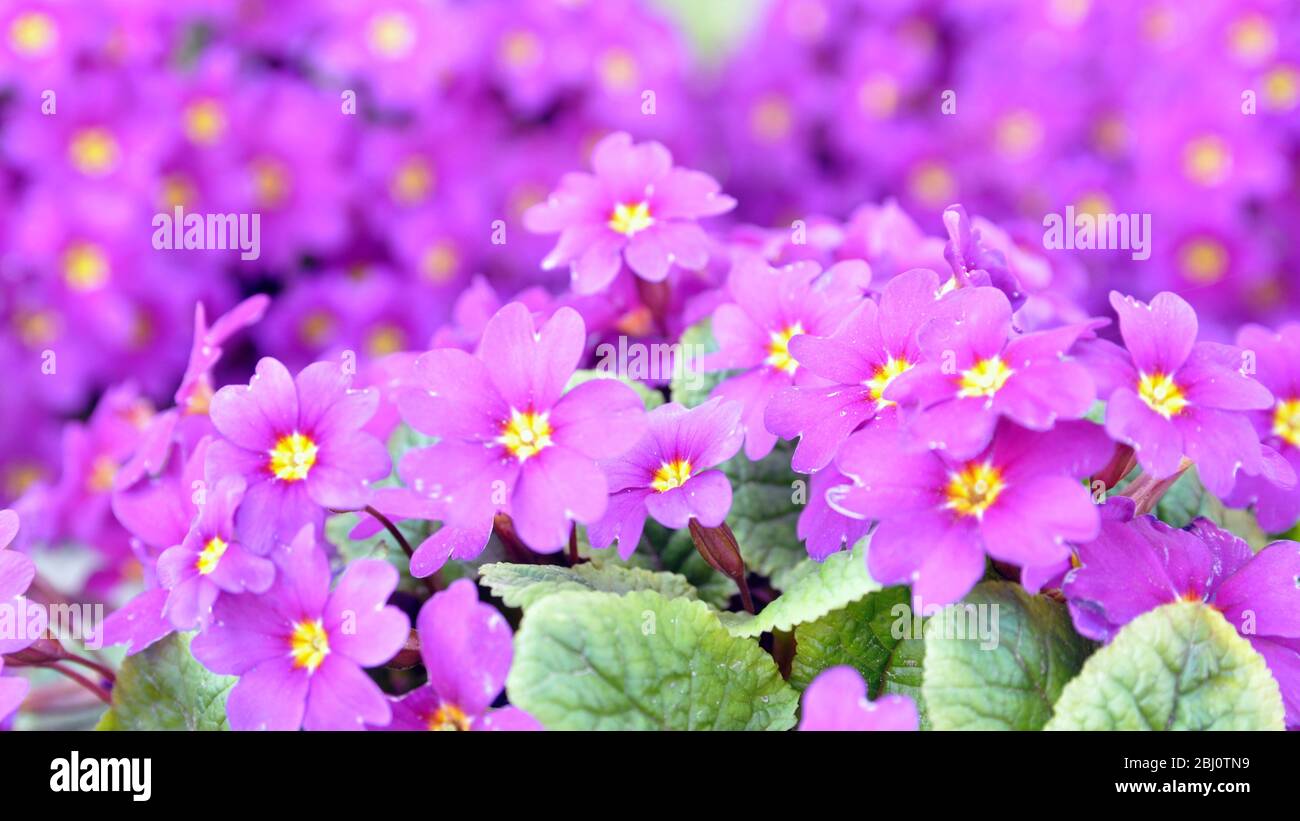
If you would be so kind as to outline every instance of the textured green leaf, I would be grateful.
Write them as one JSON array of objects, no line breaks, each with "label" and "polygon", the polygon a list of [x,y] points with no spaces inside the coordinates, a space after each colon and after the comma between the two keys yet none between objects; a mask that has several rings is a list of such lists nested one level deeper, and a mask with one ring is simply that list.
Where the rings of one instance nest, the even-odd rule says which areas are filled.
[{"label": "textured green leaf", "polygon": [[596,592],[563,592],[545,597],[527,610],[516,639],[515,659],[507,684],[510,701],[533,715],[549,729],[655,729],[784,730],[794,726],[797,695],[782,679],[771,657],[752,640],[732,637],[705,603],[682,598],[666,599],[655,591],[639,591],[620,596]]},{"label": "textured green leaf", "polygon": [[768,456],[757,462],[751,462],[741,453],[719,466],[729,478],[733,488],[733,502],[727,521],[735,534],[748,570],[769,578],[776,589],[784,591],[793,581],[792,572],[801,565],[812,563],[796,534],[797,520],[803,509],[801,504],[795,502],[796,482],[804,479],[789,468],[792,448],[788,443],[780,443]]},{"label": "textured green leaf", "polygon": [[647,411],[665,404],[665,398],[661,392],[652,388],[637,380],[607,373],[594,369],[584,369],[575,372],[566,386],[566,391],[586,382],[596,379],[614,379],[631,388],[642,400]]},{"label": "textured green leaf", "polygon": [[637,567],[649,570],[676,573],[686,578],[695,590],[700,599],[723,609],[738,592],[734,583],[709,565],[699,554],[687,530],[672,531],[648,519],[638,549],[626,560],[621,559],[614,548],[602,549],[591,548],[584,526],[578,528],[579,553],[596,563],[625,567]]},{"label": "textured green leaf", "polygon": [[119,670],[112,692],[112,704],[95,729],[102,730],[228,730],[225,708],[226,699],[237,678],[212,674],[191,656],[189,634],[172,634],[138,654],[127,658]]},{"label": "textured green leaf", "polygon": [[593,561],[572,566],[497,563],[485,565],[479,569],[481,583],[509,606],[527,608],[545,596],[568,590],[591,590],[621,594],[638,590],[656,590],[668,598],[684,597],[690,599],[697,598],[696,591],[682,575]]},{"label": "textured green leaf", "polygon": [[775,630],[789,631],[797,625],[816,620],[861,598],[881,587],[867,572],[863,549],[834,553],[823,562],[807,562],[789,574],[791,582],[784,592],[755,616],[747,613],[728,613],[721,616],[732,635],[751,637]]},{"label": "textured green leaf", "polygon": [[1053,706],[1068,681],[1076,675],[1095,645],[1074,631],[1066,606],[1043,596],[1029,596],[1019,585],[1006,582],[982,582],[960,603],[941,609],[928,619],[925,630],[925,675],[922,689],[930,718],[936,729],[1005,729],[1030,730],[1042,728],[1052,716]]},{"label": "textured green leaf", "polygon": [[928,717],[921,694],[924,641],[919,630],[913,638],[909,588],[894,585],[872,593],[815,621],[800,624],[795,629],[796,650],[791,669],[790,684],[802,692],[821,671],[835,666],[846,665],[857,669],[867,683],[870,698],[875,699],[884,694],[901,694],[912,698],[921,713],[922,729],[928,729]]},{"label": "textured green leaf", "polygon": [[[672,400],[688,407],[694,407],[706,401],[711,391],[732,373],[728,372],[710,373],[684,372],[674,376],[670,383],[670,393]],[[711,319],[706,319],[684,330],[680,341],[684,348],[689,346],[692,353],[689,359],[690,363],[697,364],[701,355],[717,352],[718,345],[711,331]]]},{"label": "textured green leaf", "polygon": [[1264,660],[1216,610],[1196,602],[1175,602],[1150,611],[1127,624],[1110,644],[1091,657],[1078,677],[1067,685],[1056,705],[1056,715],[1046,728],[1068,730],[1281,730],[1284,726],[1284,710],[1279,688]]}]

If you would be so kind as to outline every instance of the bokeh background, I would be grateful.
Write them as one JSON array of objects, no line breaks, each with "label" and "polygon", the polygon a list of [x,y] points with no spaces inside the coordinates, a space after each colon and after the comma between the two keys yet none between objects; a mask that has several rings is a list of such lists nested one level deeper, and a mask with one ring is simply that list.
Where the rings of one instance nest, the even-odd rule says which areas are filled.
[{"label": "bokeh background", "polygon": [[[113,432],[167,403],[186,365],[196,300],[214,317],[250,293],[274,296],[267,318],[228,352],[223,367],[243,377],[258,354],[274,355],[293,368],[348,349],[369,361],[472,325],[474,306],[528,292],[562,293],[568,276],[538,267],[554,238],[528,235],[520,217],[568,171],[585,169],[589,147],[613,129],[667,144],[678,164],[708,171],[740,202],[734,213],[710,226],[722,232],[784,232],[798,219],[810,225],[814,250],[870,248],[879,256],[918,232],[942,237],[941,210],[956,201],[998,226],[1072,298],[1101,300],[1111,285],[1142,297],[1170,288],[1192,300],[1211,339],[1250,319],[1273,324],[1296,315],[1300,217],[1300,8],[1282,0],[950,0],[189,0],[3,0],[0,20],[0,507],[37,491],[77,501],[68,519],[82,518],[113,483],[114,455],[86,439],[130,440]],[[1078,211],[1151,214],[1151,259],[1133,261],[1129,252],[1044,253],[1042,219],[1072,204]],[[229,252],[154,250],[152,218],[178,205],[193,213],[261,213],[261,258],[250,263]],[[606,330],[635,327],[640,306],[635,288],[600,296]],[[111,400],[112,417],[69,428]]]}]

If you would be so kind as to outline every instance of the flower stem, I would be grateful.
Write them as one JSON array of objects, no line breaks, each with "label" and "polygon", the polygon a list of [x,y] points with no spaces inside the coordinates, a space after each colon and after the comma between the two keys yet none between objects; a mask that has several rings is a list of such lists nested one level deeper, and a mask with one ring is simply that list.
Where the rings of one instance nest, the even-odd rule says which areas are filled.
[{"label": "flower stem", "polygon": [[576,565],[582,561],[579,555],[576,528],[576,522],[571,527],[568,544],[569,560],[570,565]]},{"label": "flower stem", "polygon": [[408,559],[412,557],[414,552],[406,538],[389,518],[371,505],[367,505],[364,510],[379,521],[390,533],[408,557]]},{"label": "flower stem", "polygon": [[1184,458],[1174,473],[1168,477],[1158,480],[1144,472],[1138,475],[1124,490],[1122,494],[1134,500],[1136,515],[1145,515],[1151,513],[1157,506],[1162,497],[1193,463]]},{"label": "flower stem", "polygon": [[87,658],[72,654],[67,654],[63,660],[81,665],[95,672],[111,685],[116,684],[116,675],[114,671],[106,666],[100,663]]},{"label": "flower stem", "polygon": [[107,690],[74,670],[57,663],[49,663],[42,666],[60,673],[96,695],[102,701],[106,704],[111,704],[111,696]]},{"label": "flower stem", "polygon": [[[409,567],[409,560],[413,558],[414,552],[408,541],[395,524],[384,514],[368,504],[363,510],[380,522],[397,542],[408,558],[408,569]],[[425,577],[421,580],[430,594],[435,593],[444,588],[439,571]]]}]

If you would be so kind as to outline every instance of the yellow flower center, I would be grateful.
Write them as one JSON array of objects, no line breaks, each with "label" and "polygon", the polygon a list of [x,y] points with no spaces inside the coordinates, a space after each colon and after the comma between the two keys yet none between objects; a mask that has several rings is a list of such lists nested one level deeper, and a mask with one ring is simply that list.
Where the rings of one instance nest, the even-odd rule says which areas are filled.
[{"label": "yellow flower center", "polygon": [[1183,170],[1188,179],[1202,186],[1215,186],[1227,180],[1232,166],[1232,157],[1229,147],[1220,137],[1212,135],[1204,135],[1189,141],[1183,151]]},{"label": "yellow flower center", "polygon": [[1236,56],[1244,62],[1253,63],[1266,59],[1274,53],[1277,45],[1277,34],[1270,22],[1261,14],[1252,14],[1243,17],[1232,24],[1229,29],[1229,43]]},{"label": "yellow flower center", "polygon": [[988,462],[969,462],[961,470],[952,473],[946,491],[948,501],[946,506],[961,515],[981,518],[989,507],[993,505],[1006,486],[998,469]]},{"label": "yellow flower center", "polygon": [[951,171],[943,164],[933,161],[925,161],[914,167],[908,177],[908,189],[913,198],[926,205],[939,206],[949,204],[957,197],[957,182]]},{"label": "yellow flower center", "polygon": [[521,462],[535,455],[543,449],[552,445],[552,430],[546,413],[522,412],[512,409],[510,419],[503,424],[503,432],[498,441],[502,443],[512,455],[516,456]]},{"label": "yellow flower center", "polygon": [[1198,284],[1212,284],[1220,280],[1226,273],[1229,260],[1227,251],[1221,243],[1214,239],[1206,237],[1198,237],[1187,242],[1180,250],[1178,255],[1182,270],[1186,278]]},{"label": "yellow flower center", "polygon": [[195,386],[193,391],[186,400],[184,410],[185,415],[205,415],[209,413],[211,400],[214,394],[211,383],[204,377]]},{"label": "yellow flower center", "polygon": [[366,337],[366,350],[371,356],[380,357],[402,350],[405,343],[405,335],[400,327],[387,323],[383,323],[374,327]]},{"label": "yellow flower center", "polygon": [[794,119],[790,104],[780,95],[772,94],[761,99],[750,111],[750,127],[753,134],[760,142],[773,143],[785,140],[793,129]]},{"label": "yellow flower center", "polygon": [[319,347],[325,345],[333,335],[337,324],[333,316],[325,310],[311,311],[299,324],[299,334],[302,341],[310,345]]},{"label": "yellow flower center", "polygon": [[991,358],[977,361],[971,368],[962,371],[958,396],[962,398],[975,397],[992,397],[1003,387],[1014,371],[1010,368],[999,357],[995,356]]},{"label": "yellow flower center", "polygon": [[1152,374],[1140,374],[1138,392],[1141,399],[1154,411],[1167,419],[1180,413],[1189,403],[1178,386],[1169,375],[1156,372]]},{"label": "yellow flower center", "polygon": [[226,118],[220,105],[213,99],[202,99],[192,103],[183,111],[183,128],[188,138],[193,142],[200,145],[211,145],[217,142],[225,132]]},{"label": "yellow flower center", "polygon": [[1300,447],[1300,398],[1293,398],[1277,402],[1274,415],[1272,432],[1293,446]]},{"label": "yellow flower center", "polygon": [[883,119],[893,116],[899,100],[899,86],[891,75],[884,73],[873,73],[861,82],[857,91],[857,101],[860,108],[872,118]]},{"label": "yellow flower center", "polygon": [[12,20],[9,30],[10,42],[15,51],[29,57],[39,57],[49,52],[55,44],[58,33],[56,25],[49,15],[39,12],[28,12],[19,15]]},{"label": "yellow flower center", "polygon": [[89,491],[95,493],[103,493],[111,490],[118,470],[118,464],[110,457],[106,455],[97,458],[92,465],[86,486]]},{"label": "yellow flower center", "polygon": [[312,674],[321,665],[330,652],[329,640],[320,618],[312,621],[302,621],[295,624],[290,640],[293,665],[299,668],[305,668]]},{"label": "yellow flower center", "polygon": [[426,160],[420,157],[408,157],[398,168],[393,176],[389,187],[391,196],[396,202],[406,205],[416,204],[424,200],[432,190],[434,179],[432,168]]},{"label": "yellow flower center", "polygon": [[217,567],[222,557],[228,549],[229,544],[218,536],[213,536],[199,553],[195,566],[201,575],[211,574]]},{"label": "yellow flower center", "polygon": [[269,453],[269,469],[275,477],[285,481],[301,481],[307,477],[317,458],[318,446],[307,436],[296,431],[280,438]]},{"label": "yellow flower center", "polygon": [[883,392],[893,380],[911,367],[905,358],[895,358],[890,356],[885,364],[877,368],[871,378],[865,381],[864,385],[870,389],[871,398],[884,407],[895,403],[882,399]]},{"label": "yellow flower center", "polygon": [[692,476],[692,464],[686,459],[675,459],[664,463],[655,471],[651,484],[652,488],[661,493],[680,487]]},{"label": "yellow flower center", "polygon": [[190,180],[182,174],[170,174],[163,177],[160,182],[160,202],[165,210],[171,210],[178,206],[186,206],[193,202],[196,196],[196,189]]},{"label": "yellow flower center", "polygon": [[24,462],[9,466],[4,472],[3,479],[0,485],[11,499],[22,495],[29,488],[37,482],[45,478],[45,471],[39,464]]},{"label": "yellow flower center", "polygon": [[531,67],[540,61],[542,54],[542,44],[537,35],[527,30],[518,30],[507,33],[501,40],[498,51],[498,56],[500,60],[506,67],[514,69],[522,69]]},{"label": "yellow flower center", "polygon": [[59,329],[58,315],[50,311],[43,310],[31,312],[21,311],[15,314],[13,324],[20,340],[26,345],[33,348],[48,344],[59,337]]},{"label": "yellow flower center", "polygon": [[638,203],[620,203],[615,206],[608,223],[609,227],[615,231],[630,237],[654,224],[654,220],[650,213],[648,202],[643,201]]},{"label": "yellow flower center", "polygon": [[255,198],[260,205],[267,207],[279,207],[287,199],[290,189],[290,175],[284,165],[274,159],[262,158],[253,161],[250,166]]},{"label": "yellow flower center", "polygon": [[798,370],[798,362],[790,354],[789,345],[792,338],[804,333],[801,323],[797,322],[778,332],[772,332],[770,336],[769,355],[766,360],[767,364],[778,370],[793,374]]},{"label": "yellow flower center", "polygon": [[391,59],[401,59],[409,55],[415,44],[416,34],[409,18],[404,14],[394,11],[388,11],[376,15],[371,19],[368,31],[368,42],[372,51],[381,56]]},{"label": "yellow flower center", "polygon": [[1300,73],[1289,66],[1281,65],[1270,70],[1266,75],[1263,82],[1264,98],[1274,110],[1288,110],[1295,107],[1300,100]]},{"label": "yellow flower center", "polygon": [[117,141],[109,131],[100,127],[89,127],[77,132],[69,144],[69,156],[75,169],[88,176],[102,176],[109,173],[115,169],[119,161],[120,151]]},{"label": "yellow flower center", "polygon": [[443,703],[433,715],[428,719],[428,730],[433,731],[468,731],[471,727],[471,720],[460,708],[450,703]]},{"label": "yellow flower center", "polygon": [[625,48],[614,48],[605,52],[601,57],[598,64],[598,74],[604,87],[613,92],[624,91],[633,88],[638,78],[637,65],[633,57]]},{"label": "yellow flower center", "polygon": [[436,284],[443,284],[451,280],[457,272],[460,260],[459,255],[454,245],[450,241],[445,240],[436,242],[428,247],[421,257],[419,266],[421,274],[429,281]]},{"label": "yellow flower center", "polygon": [[78,242],[69,246],[63,257],[65,280],[74,291],[85,292],[96,290],[104,286],[109,279],[110,267],[107,257],[99,247],[91,243]]},{"label": "yellow flower center", "polygon": [[1009,159],[1016,160],[1031,156],[1041,145],[1044,132],[1040,120],[1029,110],[1018,110],[1005,115],[996,126],[996,140],[1000,153]]}]

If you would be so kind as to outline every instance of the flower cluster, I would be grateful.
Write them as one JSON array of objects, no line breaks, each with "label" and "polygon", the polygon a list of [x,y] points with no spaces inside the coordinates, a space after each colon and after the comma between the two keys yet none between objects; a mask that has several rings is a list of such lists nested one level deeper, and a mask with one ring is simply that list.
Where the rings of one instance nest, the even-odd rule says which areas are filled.
[{"label": "flower cluster", "polygon": [[[16,605],[105,604],[110,614],[72,650],[67,636],[0,633],[0,722],[41,722],[42,700],[23,668],[58,672],[107,704],[112,724],[130,699],[97,646],[125,646],[123,669],[185,663],[187,682],[235,676],[219,719],[237,730],[515,730],[622,727],[916,730],[952,715],[840,647],[883,635],[861,615],[897,600],[918,616],[998,590],[1056,617],[1047,641],[1084,657],[1167,605],[1194,606],[1275,684],[1245,694],[1300,729],[1300,543],[1300,332],[1281,270],[1292,264],[1300,83],[1296,21],[1216,0],[1195,12],[1168,4],[857,3],[846,0],[777,0],[702,84],[677,26],[639,2],[381,0],[371,3],[95,4],[83,15],[46,0],[12,0],[0,17],[0,230],[5,240],[0,325],[0,505],[0,629]],[[1056,248],[1040,230],[1060,211],[1095,228]],[[1141,43],[1155,68],[1119,58],[1096,78],[1098,47]],[[1190,78],[1165,112],[1148,110],[1171,76]]]}]

